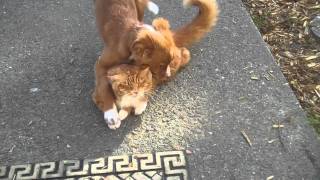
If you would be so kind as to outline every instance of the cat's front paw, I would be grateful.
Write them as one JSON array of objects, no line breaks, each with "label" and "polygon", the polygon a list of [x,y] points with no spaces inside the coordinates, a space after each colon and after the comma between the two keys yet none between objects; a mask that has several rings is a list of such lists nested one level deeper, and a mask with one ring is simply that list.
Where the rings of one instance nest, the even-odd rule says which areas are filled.
[{"label": "cat's front paw", "polygon": [[118,114],[117,109],[111,109],[105,112],[104,113],[104,118],[106,122],[107,123],[109,128],[114,130],[119,128],[121,124],[121,121]]},{"label": "cat's front paw", "polygon": [[121,121],[125,119],[126,119],[129,114],[129,112],[125,110],[121,109],[119,112],[119,118]]},{"label": "cat's front paw", "polygon": [[141,103],[138,107],[135,108],[134,113],[136,115],[140,115],[145,111],[147,106],[147,102],[145,102]]}]

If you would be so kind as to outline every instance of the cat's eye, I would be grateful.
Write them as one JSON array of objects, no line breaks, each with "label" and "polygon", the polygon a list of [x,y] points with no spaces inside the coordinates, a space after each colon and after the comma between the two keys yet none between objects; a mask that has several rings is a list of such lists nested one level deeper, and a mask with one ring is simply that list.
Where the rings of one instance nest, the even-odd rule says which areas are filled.
[{"label": "cat's eye", "polygon": [[121,84],[118,86],[119,90],[123,90],[126,89],[126,86],[122,84]]}]

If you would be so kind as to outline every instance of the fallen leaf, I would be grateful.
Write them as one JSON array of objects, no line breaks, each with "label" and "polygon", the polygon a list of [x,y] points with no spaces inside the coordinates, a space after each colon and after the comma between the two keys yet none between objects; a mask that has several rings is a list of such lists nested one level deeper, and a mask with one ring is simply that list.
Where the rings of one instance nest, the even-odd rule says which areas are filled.
[{"label": "fallen leaf", "polygon": [[314,55],[315,56],[310,56],[306,58],[305,59],[309,61],[310,60],[312,60],[318,58],[318,56]]},{"label": "fallen leaf", "polygon": [[315,63],[310,63],[306,65],[310,68],[313,67],[314,67],[318,64]]},{"label": "fallen leaf", "polygon": [[291,58],[295,58],[294,57],[291,52],[287,51],[286,50],[283,54],[285,57],[293,59]]},{"label": "fallen leaf", "polygon": [[274,179],[274,176],[270,176],[266,178],[266,180],[270,180]]},{"label": "fallen leaf", "polygon": [[250,79],[255,80],[259,80],[259,77],[254,75],[250,77],[252,78]]},{"label": "fallen leaf", "polygon": [[272,139],[274,140],[269,140],[268,143],[270,144],[276,141],[276,139]]},{"label": "fallen leaf", "polygon": [[252,144],[252,143],[250,139],[249,138],[249,137],[243,129],[241,132],[243,136],[246,140],[247,142],[250,146],[251,148]]},{"label": "fallen leaf", "polygon": [[284,125],[280,125],[282,124],[278,125],[277,124],[272,126],[274,128],[284,128]]}]

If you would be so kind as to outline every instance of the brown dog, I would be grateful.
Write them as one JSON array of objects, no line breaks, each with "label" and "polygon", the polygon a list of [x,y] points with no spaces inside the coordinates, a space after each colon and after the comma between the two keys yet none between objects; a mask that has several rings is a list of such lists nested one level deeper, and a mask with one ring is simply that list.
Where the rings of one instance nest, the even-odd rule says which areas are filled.
[{"label": "brown dog", "polygon": [[109,127],[113,129],[118,128],[117,123],[119,121],[117,109],[114,103],[114,96],[106,78],[108,69],[116,65],[127,63],[129,58],[133,59],[135,65],[145,65],[149,66],[156,84],[167,80],[171,73],[175,73],[181,66],[186,64],[190,58],[189,51],[182,46],[187,46],[204,36],[204,34],[210,30],[217,20],[218,10],[215,0],[185,0],[184,3],[188,5],[194,5],[199,7],[200,11],[197,17],[189,24],[174,32],[170,31],[169,23],[163,19],[158,19],[153,22],[153,27],[141,23],[143,18],[144,10],[147,6],[149,2],[148,0],[95,0],[97,25],[106,46],[105,46],[101,55],[95,66],[96,86],[93,95],[93,99],[99,109],[104,112],[104,117]]}]

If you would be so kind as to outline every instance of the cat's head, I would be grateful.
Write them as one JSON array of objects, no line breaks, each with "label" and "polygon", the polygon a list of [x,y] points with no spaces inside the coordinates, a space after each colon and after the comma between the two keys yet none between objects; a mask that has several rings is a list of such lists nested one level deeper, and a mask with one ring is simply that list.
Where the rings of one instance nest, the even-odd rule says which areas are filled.
[{"label": "cat's head", "polygon": [[133,65],[122,64],[112,68],[108,71],[107,77],[112,86],[112,88],[117,98],[125,96],[129,96],[138,98],[142,98],[146,97],[151,94],[153,89],[153,85],[152,74],[148,67],[141,67]]}]

